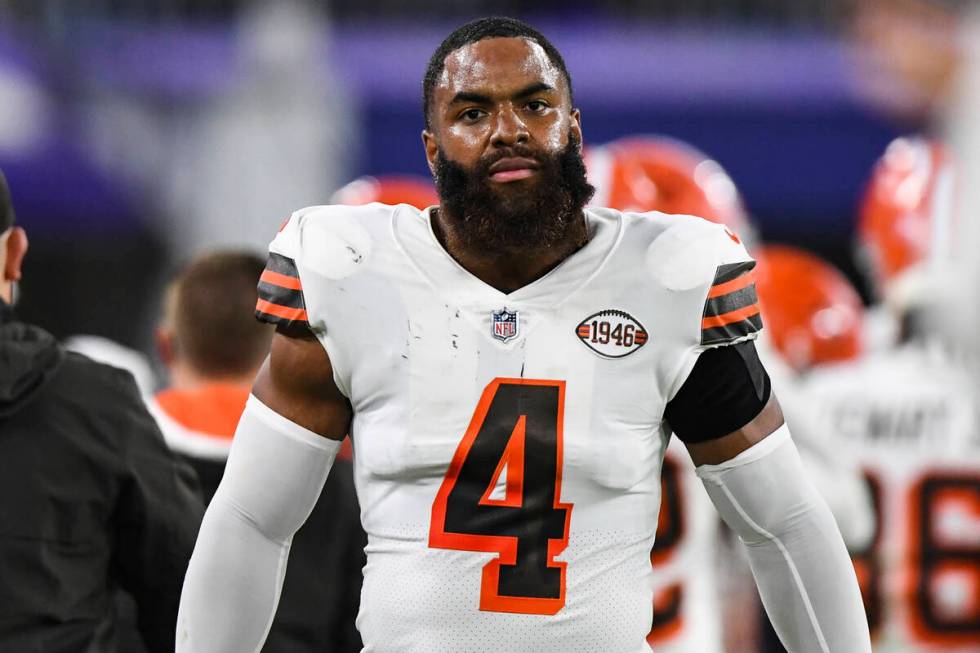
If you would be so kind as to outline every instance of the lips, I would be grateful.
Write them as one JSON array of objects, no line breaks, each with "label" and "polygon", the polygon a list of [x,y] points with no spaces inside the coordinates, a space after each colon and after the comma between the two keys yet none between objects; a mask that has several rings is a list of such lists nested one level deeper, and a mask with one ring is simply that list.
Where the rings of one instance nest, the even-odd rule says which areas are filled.
[{"label": "lips", "polygon": [[533,159],[521,157],[508,157],[499,160],[492,165],[489,169],[490,177],[492,181],[504,183],[525,179],[530,177],[537,173],[539,166],[538,162]]}]

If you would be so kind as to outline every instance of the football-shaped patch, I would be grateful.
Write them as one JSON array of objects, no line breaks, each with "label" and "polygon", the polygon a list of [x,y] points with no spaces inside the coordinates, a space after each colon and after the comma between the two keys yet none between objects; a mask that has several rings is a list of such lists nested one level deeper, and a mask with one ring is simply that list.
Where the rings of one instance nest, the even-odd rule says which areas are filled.
[{"label": "football-shaped patch", "polygon": [[576,328],[576,334],[582,342],[599,355],[608,358],[621,358],[634,352],[644,345],[649,339],[648,333],[638,321],[626,312],[607,308],[584,319]]}]

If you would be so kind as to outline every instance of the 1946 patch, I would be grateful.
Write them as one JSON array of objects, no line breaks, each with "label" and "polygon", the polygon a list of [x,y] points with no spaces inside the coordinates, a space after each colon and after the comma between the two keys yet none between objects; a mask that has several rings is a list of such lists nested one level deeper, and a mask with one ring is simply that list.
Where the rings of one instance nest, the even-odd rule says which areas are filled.
[{"label": "1946 patch", "polygon": [[643,346],[649,339],[648,332],[634,317],[623,311],[607,308],[584,319],[576,328],[576,334],[582,342],[596,353],[606,358],[621,358],[634,352]]}]

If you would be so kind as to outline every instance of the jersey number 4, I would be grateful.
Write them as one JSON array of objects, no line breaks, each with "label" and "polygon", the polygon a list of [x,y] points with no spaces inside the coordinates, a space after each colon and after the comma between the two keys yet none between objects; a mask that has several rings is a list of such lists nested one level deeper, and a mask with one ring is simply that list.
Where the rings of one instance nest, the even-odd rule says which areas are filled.
[{"label": "jersey number 4", "polygon": [[563,443],[564,381],[497,378],[485,388],[467,430],[456,451],[432,507],[429,546],[434,548],[497,553],[498,557],[483,566],[480,597],[480,610],[513,613],[555,615],[565,606],[566,563],[554,560],[567,546],[572,505],[561,502]]}]

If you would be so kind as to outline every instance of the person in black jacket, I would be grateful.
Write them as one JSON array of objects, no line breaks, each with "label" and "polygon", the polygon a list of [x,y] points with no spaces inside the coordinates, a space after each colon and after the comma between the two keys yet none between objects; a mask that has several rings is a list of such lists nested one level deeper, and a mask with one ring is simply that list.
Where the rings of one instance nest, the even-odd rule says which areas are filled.
[{"label": "person in black jacket", "polygon": [[114,594],[121,588],[132,595],[138,610],[138,629],[149,652],[174,651],[174,635],[181,585],[203,513],[203,502],[192,471],[170,453],[130,374],[64,350],[48,332],[17,320],[10,304],[28,242],[24,229],[13,225],[13,211],[6,182],[0,172],[0,651],[22,653],[108,653],[123,650]]}]

